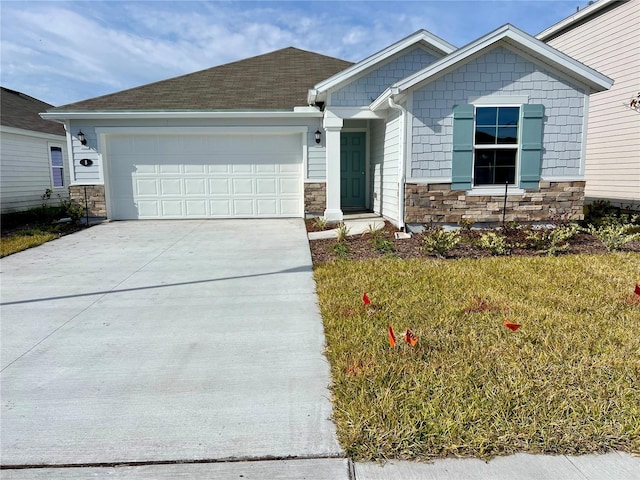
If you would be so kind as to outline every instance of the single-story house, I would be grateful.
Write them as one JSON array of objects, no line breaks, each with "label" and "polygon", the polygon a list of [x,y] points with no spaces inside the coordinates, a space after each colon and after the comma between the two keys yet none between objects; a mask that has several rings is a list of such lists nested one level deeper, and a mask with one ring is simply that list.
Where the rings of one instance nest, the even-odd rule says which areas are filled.
[{"label": "single-story house", "polygon": [[510,220],[534,221],[560,213],[577,219],[583,214],[585,125],[590,94],[611,88],[612,80],[508,24],[459,49],[425,30],[419,31],[354,64],[291,47],[226,65],[49,110],[41,116],[64,123],[72,139],[72,190],[88,184],[95,198],[104,198],[104,211],[96,201],[94,214],[118,219],[269,217],[301,217],[308,213],[322,214],[330,221],[340,221],[346,211],[373,210],[401,228],[410,223],[501,220],[505,186],[508,190],[506,218]]},{"label": "single-story house", "polygon": [[611,89],[593,95],[590,99],[588,117],[585,174],[586,183],[585,201],[606,200],[617,206],[640,208],[640,113],[630,106],[631,100],[640,93],[640,0],[621,1],[617,0],[598,0],[548,28],[537,35],[538,39],[614,79],[615,83]]},{"label": "single-story house", "polygon": [[0,87],[0,209],[1,213],[20,211],[39,206],[43,203],[42,197],[49,188],[52,192],[50,205],[58,203],[58,195],[63,198],[68,198],[68,189],[70,178],[68,164],[66,131],[62,125],[41,119],[38,114],[54,106],[17,91]]}]

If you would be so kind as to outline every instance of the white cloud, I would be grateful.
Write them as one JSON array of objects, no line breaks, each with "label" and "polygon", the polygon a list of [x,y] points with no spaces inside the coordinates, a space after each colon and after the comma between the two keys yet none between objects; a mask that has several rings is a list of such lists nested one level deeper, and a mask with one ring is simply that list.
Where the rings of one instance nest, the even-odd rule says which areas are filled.
[{"label": "white cloud", "polygon": [[573,11],[574,0],[567,1],[439,2],[332,2],[231,2],[197,1],[166,2],[160,1],[131,2],[130,1],[50,2],[39,1],[3,2],[1,22],[1,80],[3,85],[58,105],[120,90],[291,46],[356,62],[422,27],[459,46],[508,21],[534,34]]}]

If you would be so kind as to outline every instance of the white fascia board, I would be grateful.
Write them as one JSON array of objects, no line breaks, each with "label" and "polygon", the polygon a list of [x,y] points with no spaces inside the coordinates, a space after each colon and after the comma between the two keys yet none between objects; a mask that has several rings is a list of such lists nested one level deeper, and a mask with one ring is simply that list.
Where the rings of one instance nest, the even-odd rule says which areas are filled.
[{"label": "white fascia board", "polygon": [[507,24],[450,54],[439,61],[412,75],[396,83],[391,87],[397,87],[400,93],[421,83],[436,79],[442,74],[461,65],[486,49],[504,41],[507,46],[511,44],[543,62],[547,65],[570,74],[574,78],[576,78],[596,92],[607,90],[613,85],[613,80],[590,68],[527,34],[511,25]]},{"label": "white fascia board", "polygon": [[60,142],[61,141],[65,141],[67,135],[59,135],[18,128],[5,126],[0,126],[0,132],[4,133],[20,135],[28,136],[42,139]]},{"label": "white fascia board", "polygon": [[81,112],[65,111],[41,113],[40,117],[49,120],[105,119],[180,119],[209,118],[213,119],[226,118],[322,118],[323,114],[317,108],[311,110],[297,111],[87,111]]},{"label": "white fascia board", "polygon": [[328,110],[338,117],[344,119],[381,119],[385,116],[376,113],[368,107],[330,107]]},{"label": "white fascia board", "polygon": [[536,38],[542,41],[546,41],[558,33],[573,26],[573,25],[594,14],[613,3],[614,3],[618,0],[599,0],[582,9],[548,28],[536,35]]},{"label": "white fascia board", "polygon": [[98,136],[103,135],[123,134],[132,135],[140,134],[138,135],[153,134],[157,135],[168,134],[197,135],[230,135],[228,134],[253,136],[264,135],[276,135],[307,134],[309,129],[307,126],[264,126],[254,127],[250,126],[206,127],[177,127],[165,126],[163,127],[96,127],[95,131]]},{"label": "white fascia board", "polygon": [[446,55],[456,50],[455,46],[424,30],[419,30],[413,34],[372,55],[325,80],[321,82],[314,87],[315,95],[323,93],[374,66],[382,62],[396,54],[414,45],[425,43],[430,47]]}]

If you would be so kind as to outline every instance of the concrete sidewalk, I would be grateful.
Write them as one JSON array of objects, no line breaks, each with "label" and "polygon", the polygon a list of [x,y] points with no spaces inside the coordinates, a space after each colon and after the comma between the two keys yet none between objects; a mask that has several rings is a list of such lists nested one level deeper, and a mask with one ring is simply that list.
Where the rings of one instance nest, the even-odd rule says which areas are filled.
[{"label": "concrete sidewalk", "polygon": [[[383,218],[376,214],[372,213],[363,213],[359,214],[345,214],[343,222],[348,229],[348,235],[357,235],[368,232],[370,228],[379,229],[383,228],[385,224]],[[308,233],[308,238],[312,240],[333,238],[337,238],[338,234],[338,228],[334,228],[329,230]]]},{"label": "concrete sidewalk", "polygon": [[383,464],[373,463],[352,463],[346,459],[305,459],[152,465],[107,467],[47,468],[2,471],[2,478],[14,480],[82,480],[88,478],[107,478],[115,480],[146,480],[151,478],[159,480],[183,478],[188,479],[222,479],[241,478],[245,480],[260,479],[278,480],[291,479],[322,480],[545,480],[637,480],[640,476],[640,458],[618,452],[612,452],[601,455],[569,456],[558,456],[519,454],[496,458],[487,463],[477,459],[443,459],[428,463],[401,461],[390,461]]}]

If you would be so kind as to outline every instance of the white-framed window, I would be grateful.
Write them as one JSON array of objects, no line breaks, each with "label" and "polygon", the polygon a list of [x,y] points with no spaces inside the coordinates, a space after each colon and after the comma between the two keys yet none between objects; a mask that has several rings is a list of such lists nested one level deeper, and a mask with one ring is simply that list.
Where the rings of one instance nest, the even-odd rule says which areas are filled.
[{"label": "white-framed window", "polygon": [[516,185],[518,177],[518,165],[520,113],[520,106],[475,106],[474,142],[473,147],[473,187],[481,187],[503,185]]},{"label": "white-framed window", "polygon": [[52,188],[57,188],[64,187],[64,167],[63,152],[61,147],[53,145],[50,145],[49,148],[50,166],[51,170]]}]

